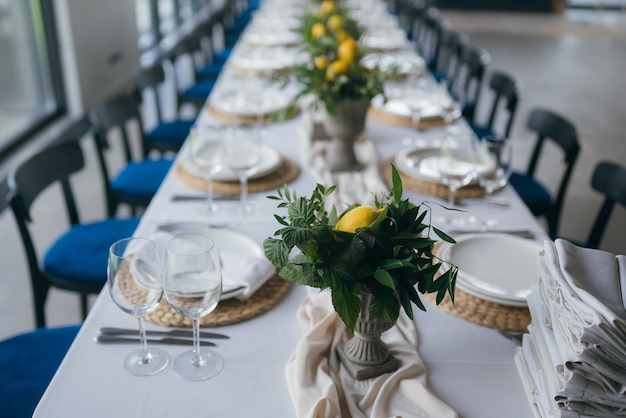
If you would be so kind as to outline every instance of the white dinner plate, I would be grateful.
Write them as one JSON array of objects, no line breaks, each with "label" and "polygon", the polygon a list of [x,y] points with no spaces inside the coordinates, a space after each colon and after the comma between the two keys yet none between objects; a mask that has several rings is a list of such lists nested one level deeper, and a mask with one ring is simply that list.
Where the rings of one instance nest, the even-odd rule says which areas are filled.
[{"label": "white dinner plate", "polygon": [[476,297],[505,305],[521,307],[527,306],[527,297],[530,293],[530,287],[538,282],[539,274],[537,263],[537,257],[543,247],[538,243],[527,239],[501,233],[464,234],[456,238],[457,244],[444,243],[438,248],[437,255],[443,260],[459,267],[459,272],[456,284],[459,288]]},{"label": "white dinner plate", "polygon": [[[438,168],[440,153],[440,149],[436,147],[425,147],[417,146],[404,149],[397,153],[394,158],[397,168],[412,177],[429,182],[440,184],[444,184],[439,173]],[[479,173],[488,171],[493,169],[492,165],[486,164],[480,164],[477,169]],[[478,181],[476,177],[470,184],[477,184]]]},{"label": "white dinner plate", "polygon": [[[255,172],[249,176],[249,179],[255,179],[266,175],[277,169],[281,163],[281,156],[276,150],[268,146],[262,145],[259,163]],[[187,153],[182,156],[180,162],[183,168],[189,173],[203,178],[205,174],[195,165],[189,153]],[[236,172],[231,169],[227,166],[223,165],[222,169],[217,173],[213,175],[213,180],[224,181],[238,181],[239,177]],[[218,147],[222,147],[221,143],[217,142],[211,146]]]},{"label": "white dinner plate", "polygon": [[[199,232],[208,235],[214,242],[219,251],[239,254],[247,257],[264,258],[265,256],[262,248],[255,241],[240,233],[231,230],[219,228],[211,228],[210,226],[194,222],[178,222],[159,226],[159,230],[176,235],[191,232]],[[229,299],[240,295],[246,290],[240,286],[232,285],[223,282],[221,300]]]},{"label": "white dinner plate", "polygon": [[[428,94],[424,94],[423,96],[413,99],[415,106],[421,108],[421,119],[427,120],[430,119],[443,119],[448,118],[453,121],[461,116],[461,111],[458,104],[449,99],[440,99]],[[388,97],[386,102],[381,94],[372,99],[372,106],[384,112],[394,115],[410,119],[412,115],[412,111],[406,98],[402,97]]]},{"label": "white dinner plate", "polygon": [[361,61],[361,64],[367,68],[372,69],[378,66],[382,72],[390,72],[395,69],[397,74],[403,76],[410,74],[414,74],[416,75],[424,73],[426,70],[425,60],[414,53],[402,51],[404,52],[390,53],[371,53],[364,56]]},{"label": "white dinner plate", "polygon": [[249,117],[265,116],[286,109],[291,103],[292,97],[286,90],[272,89],[263,89],[256,86],[249,88],[238,86],[230,88],[226,88],[217,92],[210,97],[210,105],[217,110],[226,113],[237,116]]}]

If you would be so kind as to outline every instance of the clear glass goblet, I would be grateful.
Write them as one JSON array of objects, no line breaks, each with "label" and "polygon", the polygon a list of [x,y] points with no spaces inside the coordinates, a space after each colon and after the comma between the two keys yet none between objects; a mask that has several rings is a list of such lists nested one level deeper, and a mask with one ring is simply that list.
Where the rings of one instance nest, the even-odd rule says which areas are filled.
[{"label": "clear glass goblet", "polygon": [[124,361],[124,367],[130,373],[136,376],[148,376],[157,374],[166,368],[169,362],[169,357],[167,353],[157,348],[148,348],[147,344],[143,317],[158,306],[163,294],[162,269],[155,242],[146,238],[135,237],[120,240],[111,245],[109,252],[107,274],[107,282],[111,297],[115,304],[125,312],[137,317],[139,324],[140,348],[129,354]]},{"label": "clear glass goblet", "polygon": [[441,145],[440,155],[437,164],[437,168],[442,182],[449,189],[448,200],[449,207],[455,207],[455,196],[458,189],[469,184],[475,179],[477,171],[477,165],[476,142],[474,138],[468,135],[460,135],[455,133],[456,131],[449,130]]},{"label": "clear glass goblet", "polygon": [[221,296],[222,287],[221,264],[218,251],[212,239],[205,235],[196,233],[180,234],[169,241],[166,248],[164,289],[166,298],[173,309],[179,313],[192,319],[193,327],[193,349],[178,356],[174,362],[174,371],[187,380],[198,381],[210,379],[219,373],[223,367],[223,359],[218,353],[205,349],[201,350],[199,338],[199,320],[213,311],[217,306]]},{"label": "clear glass goblet", "polygon": [[191,161],[204,175],[206,183],[206,204],[203,209],[210,214],[219,211],[219,207],[215,202],[213,190],[213,178],[223,167],[224,154],[223,150],[224,132],[224,127],[217,125],[202,125],[200,126],[194,126],[190,132],[189,141],[190,153]]},{"label": "clear glass goblet", "polygon": [[249,213],[254,210],[248,201],[248,180],[249,176],[255,173],[260,162],[261,156],[261,140],[258,124],[240,124],[229,126],[225,146],[225,158],[229,168],[235,172],[238,176],[241,184],[240,201],[240,208],[243,213]]},{"label": "clear glass goblet", "polygon": [[486,230],[490,227],[497,225],[498,220],[489,217],[489,210],[493,193],[496,190],[503,187],[507,184],[512,172],[513,147],[511,139],[492,136],[486,136],[480,141],[478,157],[480,169],[478,171],[479,184],[485,189],[485,213],[483,217],[482,224],[483,229]]}]

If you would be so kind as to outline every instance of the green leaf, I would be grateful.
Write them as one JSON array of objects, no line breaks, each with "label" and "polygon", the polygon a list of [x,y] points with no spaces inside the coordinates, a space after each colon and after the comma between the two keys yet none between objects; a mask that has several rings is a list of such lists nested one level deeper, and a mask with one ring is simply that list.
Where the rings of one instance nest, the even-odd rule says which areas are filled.
[{"label": "green leaf", "polygon": [[361,301],[354,288],[349,286],[347,283],[339,281],[335,285],[331,287],[331,298],[334,308],[348,329],[353,330],[357,319],[361,310]]},{"label": "green leaf", "polygon": [[393,202],[391,203],[396,203],[400,202],[402,195],[403,191],[403,187],[401,178],[395,166],[391,163],[392,177],[392,195],[391,195]]},{"label": "green leaf", "polygon": [[324,288],[325,284],[321,279],[314,274],[312,265],[304,265],[288,264],[280,270],[279,275],[289,281],[303,285],[321,289]]},{"label": "green leaf", "polygon": [[393,278],[388,271],[387,271],[383,269],[379,269],[375,271],[373,275],[376,280],[381,284],[394,290],[395,290],[395,284]]},{"label": "green leaf", "polygon": [[374,294],[369,306],[369,312],[373,317],[388,321],[395,323],[398,319],[400,307],[400,303],[394,292],[380,292],[375,294]]},{"label": "green leaf", "polygon": [[433,226],[433,229],[437,236],[438,236],[446,242],[454,244],[457,242],[452,237],[448,235],[444,232],[437,228]]},{"label": "green leaf", "polygon": [[268,238],[264,240],[263,245],[264,253],[267,259],[276,267],[281,268],[287,263],[290,250],[283,241],[273,238]]}]

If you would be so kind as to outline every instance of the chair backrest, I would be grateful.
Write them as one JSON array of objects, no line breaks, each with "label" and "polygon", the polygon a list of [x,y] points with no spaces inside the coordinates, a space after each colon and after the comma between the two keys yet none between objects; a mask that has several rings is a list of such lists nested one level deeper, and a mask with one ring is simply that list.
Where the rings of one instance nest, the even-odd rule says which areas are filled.
[{"label": "chair backrest", "polygon": [[520,92],[520,82],[512,75],[499,70],[494,70],[491,74],[489,82],[489,87],[493,93],[493,99],[487,125],[492,129],[496,118],[501,101],[505,100],[504,108],[508,115],[503,133],[505,137],[509,137],[519,100]]},{"label": "chair backrest", "polygon": [[[165,54],[165,58],[169,61],[171,69],[173,83],[176,91],[180,91],[183,87],[196,81],[195,76],[195,70],[199,67],[198,58],[202,51],[202,43],[198,33],[191,32],[181,37]],[[193,71],[182,72],[181,67],[185,69],[190,69]]]},{"label": "chair backrest", "polygon": [[601,161],[596,166],[593,173],[591,181],[592,188],[604,195],[604,200],[599,212],[593,225],[586,243],[590,247],[598,248],[608,223],[612,210],[617,202],[626,208],[626,167],[617,163],[606,161]]},{"label": "chair backrest", "polygon": [[[20,164],[11,173],[8,180],[10,191],[9,203],[16,221],[26,256],[29,270],[35,306],[44,305],[49,287],[49,283],[41,271],[36,249],[29,225],[32,221],[30,213],[32,204],[40,194],[54,184],[60,184],[70,224],[77,224],[79,220],[76,203],[70,182],[71,175],[83,169],[84,165],[84,157],[77,137],[75,141],[66,140],[51,146],[36,154]],[[42,310],[35,309],[37,327],[45,325],[45,316]]]},{"label": "chair backrest", "polygon": [[7,178],[1,178],[0,181],[0,214],[2,214],[9,204],[9,201],[11,193],[11,189],[9,188]]},{"label": "chair backrest", "polygon": [[440,12],[436,7],[431,6],[427,8],[423,15],[423,18],[420,27],[419,33],[416,39],[416,44],[419,52],[424,58],[429,69],[433,70],[437,68],[441,43],[441,39],[443,32],[447,30],[451,24]]},{"label": "chair backrest", "polygon": [[570,121],[552,111],[541,108],[534,108],[530,114],[526,126],[537,134],[537,141],[533,150],[531,156],[526,174],[530,176],[534,176],[542,149],[546,139],[550,140],[560,148],[564,154],[565,169],[561,178],[557,193],[553,203],[552,213],[548,216],[551,221],[554,230],[550,232],[556,234],[561,211],[567,189],[575,163],[580,151],[580,145],[576,128]]},{"label": "chair backrest", "polygon": [[158,124],[163,122],[163,109],[159,87],[166,81],[165,72],[160,61],[151,64],[136,71],[133,77],[134,84],[139,98],[142,98],[142,93],[147,92],[153,96],[153,101],[155,108],[157,120]]},{"label": "chair backrest", "polygon": [[399,24],[406,31],[408,40],[418,39],[417,38],[427,7],[426,1],[401,0],[397,2],[396,6]]},{"label": "chair backrest", "polygon": [[453,30],[447,30],[442,33],[441,44],[437,66],[437,71],[444,73],[449,86],[453,86],[460,71],[461,61],[464,49],[469,44],[469,37],[464,33]]},{"label": "chair backrest", "polygon": [[462,101],[463,113],[466,119],[473,121],[474,119],[476,106],[479,100],[482,88],[482,84],[487,67],[491,60],[490,54],[483,48],[476,46],[465,46],[463,50],[459,72],[455,81],[455,85],[450,87]]}]

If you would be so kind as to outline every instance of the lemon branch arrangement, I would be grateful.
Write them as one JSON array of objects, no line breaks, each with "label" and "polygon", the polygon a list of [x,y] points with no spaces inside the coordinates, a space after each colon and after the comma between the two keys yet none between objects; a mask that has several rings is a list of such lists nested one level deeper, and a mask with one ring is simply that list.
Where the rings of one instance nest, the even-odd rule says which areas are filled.
[{"label": "lemon branch arrangement", "polygon": [[348,10],[339,3],[329,0],[325,0],[320,3],[316,10],[310,11],[304,15],[301,30],[304,46],[311,59],[296,66],[294,70],[294,77],[303,88],[298,97],[308,94],[313,94],[324,104],[329,113],[334,114],[338,103],[344,100],[356,100],[369,102],[373,97],[383,92],[383,86],[386,76],[376,68],[369,69],[359,64],[364,52],[358,43],[361,32],[356,22],[349,17]]},{"label": "lemon branch arrangement", "polygon": [[[458,269],[454,266],[447,266],[445,272],[435,278],[443,263],[432,253],[435,242],[431,234],[447,242],[454,243],[453,239],[444,232],[430,225],[430,208],[424,204],[416,205],[407,200],[402,200],[402,183],[396,168],[392,165],[393,188],[383,202],[376,199],[375,207],[357,205],[350,207],[339,217],[334,205],[329,212],[325,208],[325,199],[335,191],[334,185],[328,188],[318,184],[309,198],[300,196],[285,187],[277,191],[277,195],[267,197],[279,201],[278,208],[286,209],[286,216],[274,215],[282,227],[264,241],[264,251],[267,258],[280,269],[280,275],[290,281],[320,289],[330,288],[333,307],[349,329],[353,329],[361,309],[361,292],[368,292],[373,296],[369,309],[370,316],[395,323],[402,307],[409,317],[413,318],[413,303],[421,310],[426,310],[418,294],[437,292],[436,301],[438,305],[447,293],[454,301],[454,290]],[[289,257],[295,248],[296,255]]]}]

